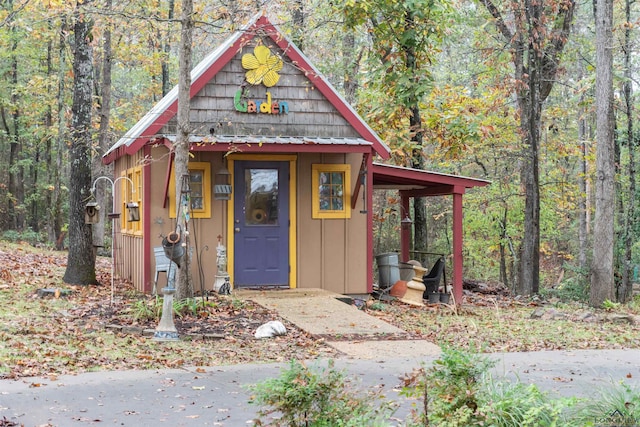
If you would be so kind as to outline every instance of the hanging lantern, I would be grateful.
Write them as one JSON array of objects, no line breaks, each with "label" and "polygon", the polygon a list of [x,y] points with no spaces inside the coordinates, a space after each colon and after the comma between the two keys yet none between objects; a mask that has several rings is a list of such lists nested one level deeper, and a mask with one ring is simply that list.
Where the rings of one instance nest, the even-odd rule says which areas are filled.
[{"label": "hanging lantern", "polygon": [[127,202],[128,217],[128,221],[131,222],[136,222],[140,221],[140,219],[139,206],[137,202],[129,202],[128,204]]},{"label": "hanging lantern", "polygon": [[99,217],[98,212],[99,214],[100,206],[95,202],[89,202],[85,207],[85,224],[95,224],[99,222]]}]

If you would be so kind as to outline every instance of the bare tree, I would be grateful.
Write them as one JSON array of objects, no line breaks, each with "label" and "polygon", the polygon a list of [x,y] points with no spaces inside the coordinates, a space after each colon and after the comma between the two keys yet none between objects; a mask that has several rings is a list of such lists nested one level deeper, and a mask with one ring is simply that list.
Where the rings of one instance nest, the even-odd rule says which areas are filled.
[{"label": "bare tree", "polygon": [[[194,26],[193,17],[193,0],[182,0],[181,39],[179,51],[179,73],[177,127],[177,138],[173,148],[175,155],[174,167],[176,180],[175,185],[177,221],[178,228],[183,234],[183,241],[188,245],[187,223],[184,215],[185,209],[188,209],[188,205],[183,204],[183,177],[189,175],[188,164],[190,145],[189,141],[191,130],[189,115],[190,110],[191,64],[193,30]],[[176,300],[186,299],[193,296],[193,287],[189,272],[189,250],[185,250],[184,259],[176,277]]]},{"label": "bare tree", "polygon": [[593,256],[591,270],[590,305],[596,307],[601,306],[604,300],[615,300],[615,288],[613,270],[614,229],[615,193],[614,132],[613,93],[613,60],[612,51],[613,35],[612,31],[613,17],[613,0],[595,0],[596,52],[596,146],[595,209],[593,247]]},{"label": "bare tree", "polygon": [[[539,290],[540,249],[540,201],[539,178],[540,131],[542,108],[553,87],[560,63],[561,55],[568,39],[576,3],[572,0],[561,0],[548,3],[529,0],[524,0],[508,3],[507,10],[500,10],[492,0],[481,0],[493,18],[496,28],[510,48],[514,71],[515,88],[520,120],[520,131],[523,144],[521,178],[525,193],[524,234],[520,250],[519,276],[514,291],[520,295],[536,294]],[[509,22],[505,17],[512,18]]]},{"label": "bare tree", "polygon": [[617,291],[617,300],[625,302],[631,299],[633,283],[632,278],[632,251],[634,236],[634,228],[636,224],[636,183],[635,179],[636,169],[635,161],[636,139],[634,127],[634,100],[632,66],[632,60],[633,50],[631,33],[632,27],[631,4],[636,0],[625,0],[626,25],[624,27],[624,79],[622,87],[626,117],[626,140],[628,151],[628,174],[629,180],[627,201],[621,212],[623,235],[623,249],[621,259],[622,282]]},{"label": "bare tree", "polygon": [[73,64],[74,80],[70,158],[71,168],[69,191],[69,250],[66,270],[62,280],[67,283],[86,285],[96,283],[95,260],[93,249],[92,228],[84,222],[85,206],[90,197],[91,177],[91,128],[92,106],[93,74],[91,41],[93,24],[85,9],[89,2],[76,3],[74,30],[74,59]]},{"label": "bare tree", "polygon": [[[102,79],[99,90],[100,94],[98,144],[92,167],[93,175],[94,179],[100,176],[112,176],[112,166],[103,164],[102,160],[102,156],[111,145],[110,130],[111,100],[112,66],[111,26],[108,22],[103,33],[103,53],[101,71]],[[108,222],[107,211],[114,212],[115,207],[111,206],[112,202],[106,186],[96,186],[95,191],[96,200],[99,205],[105,207],[98,212],[100,219],[97,223],[93,225],[93,237],[94,245],[98,247],[104,246],[105,226]],[[106,0],[105,8],[110,11],[112,5],[112,0]],[[111,242],[112,246],[116,242]]]}]

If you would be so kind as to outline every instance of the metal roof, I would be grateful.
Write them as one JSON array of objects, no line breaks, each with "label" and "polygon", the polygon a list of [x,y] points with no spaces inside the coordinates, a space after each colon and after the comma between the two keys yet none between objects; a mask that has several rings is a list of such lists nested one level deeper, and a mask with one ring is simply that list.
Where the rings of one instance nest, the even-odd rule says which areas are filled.
[{"label": "metal roof", "polygon": [[448,193],[447,187],[453,191],[454,186],[468,188],[485,186],[491,183],[487,180],[456,175],[422,170],[400,166],[379,163],[373,162],[373,183],[374,189],[422,190],[432,188],[437,188]]},{"label": "metal roof", "polygon": [[[254,144],[258,145],[263,144],[304,145],[338,145],[361,146],[372,146],[374,143],[361,138],[344,138],[322,137],[291,137],[287,136],[279,137],[275,136],[271,137],[259,136],[245,136],[241,135],[235,136],[223,136],[219,135],[211,136],[204,136],[190,135],[190,143],[214,144],[218,143],[223,144]],[[173,143],[177,140],[176,135],[161,135],[160,137],[168,140]]]}]

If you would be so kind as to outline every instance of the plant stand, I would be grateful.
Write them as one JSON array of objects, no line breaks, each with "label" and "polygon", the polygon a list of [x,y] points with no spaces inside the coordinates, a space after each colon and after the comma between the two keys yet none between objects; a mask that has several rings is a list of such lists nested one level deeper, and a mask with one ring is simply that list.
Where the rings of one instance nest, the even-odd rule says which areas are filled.
[{"label": "plant stand", "polygon": [[406,303],[411,305],[422,306],[424,305],[423,300],[423,295],[426,288],[422,280],[423,275],[427,270],[421,266],[417,265],[413,267],[414,271],[414,276],[412,280],[407,283],[407,289],[405,295],[399,299],[401,302]]}]

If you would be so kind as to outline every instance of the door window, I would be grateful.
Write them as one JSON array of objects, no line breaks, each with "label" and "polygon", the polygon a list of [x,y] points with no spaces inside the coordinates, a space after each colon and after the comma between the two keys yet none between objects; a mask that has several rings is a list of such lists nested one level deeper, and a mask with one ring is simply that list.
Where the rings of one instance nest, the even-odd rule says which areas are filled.
[{"label": "door window", "polygon": [[244,176],[246,190],[245,197],[245,225],[278,225],[278,169],[246,168]]}]

